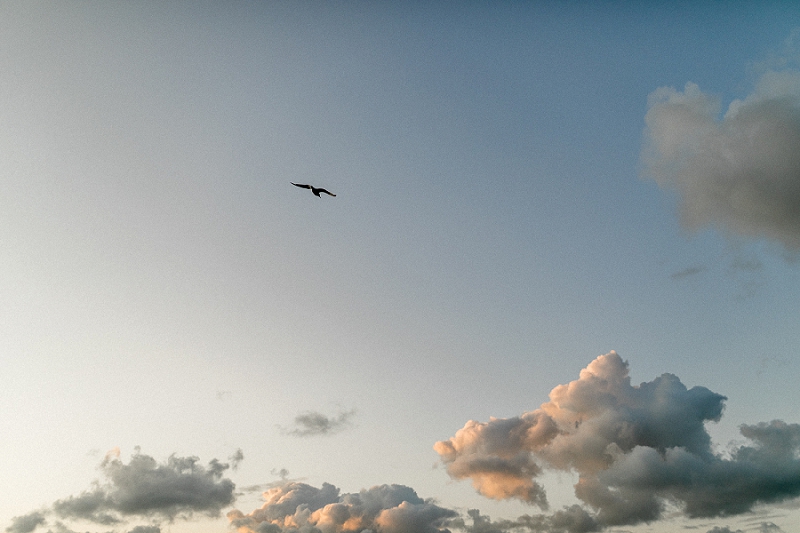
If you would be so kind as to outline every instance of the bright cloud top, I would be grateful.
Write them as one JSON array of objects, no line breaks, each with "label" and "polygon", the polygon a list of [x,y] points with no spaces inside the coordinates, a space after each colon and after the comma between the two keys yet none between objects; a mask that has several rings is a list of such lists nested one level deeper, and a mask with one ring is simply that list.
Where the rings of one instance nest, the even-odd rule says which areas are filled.
[{"label": "bright cloud top", "polygon": [[683,91],[664,87],[649,96],[649,109],[646,115],[645,146],[643,153],[644,172],[662,187],[676,189],[680,196],[682,221],[692,230],[709,224],[746,237],[763,237],[780,242],[789,250],[800,251],[800,71],[784,70],[765,73],[746,99],[733,101],[720,120],[720,102],[718,98],[702,92],[695,83],[687,83]]},{"label": "bright cloud top", "polygon": [[443,527],[446,521],[456,516],[455,512],[438,506],[419,497],[413,489],[400,485],[381,485],[355,493],[343,494],[333,485],[326,483],[320,488],[297,482],[289,482],[264,492],[265,504],[247,515],[236,509],[227,514],[231,523],[241,533],[369,533],[376,531],[383,533],[443,533],[449,531]]},{"label": "bright cloud top", "polygon": [[549,401],[536,410],[508,419],[490,419],[488,423],[469,421],[453,438],[434,444],[451,477],[470,480],[480,493],[494,499],[515,498],[547,509],[545,490],[535,480],[545,468],[579,473],[575,495],[597,513],[590,522],[583,517],[568,531],[588,531],[608,525],[632,524],[659,519],[667,502],[677,503],[689,517],[725,516],[747,512],[757,503],[777,502],[800,495],[800,425],[776,421],[741,427],[741,434],[753,443],[733,450],[729,459],[712,453],[711,440],[703,424],[720,419],[726,398],[703,387],[688,388],[671,373],[632,387],[626,362],[614,351],[593,360],[580,374],[579,379],[552,389]]}]

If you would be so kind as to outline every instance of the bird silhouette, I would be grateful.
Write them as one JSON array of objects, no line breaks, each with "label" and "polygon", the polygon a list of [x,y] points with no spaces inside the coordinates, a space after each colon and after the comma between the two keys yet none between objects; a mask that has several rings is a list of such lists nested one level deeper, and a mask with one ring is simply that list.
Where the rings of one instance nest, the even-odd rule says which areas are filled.
[{"label": "bird silhouette", "polygon": [[336,195],[323,188],[316,187],[306,184],[300,184],[289,182],[294,186],[306,189],[310,189],[315,196],[320,197],[320,193],[324,193],[329,195],[335,197]]}]

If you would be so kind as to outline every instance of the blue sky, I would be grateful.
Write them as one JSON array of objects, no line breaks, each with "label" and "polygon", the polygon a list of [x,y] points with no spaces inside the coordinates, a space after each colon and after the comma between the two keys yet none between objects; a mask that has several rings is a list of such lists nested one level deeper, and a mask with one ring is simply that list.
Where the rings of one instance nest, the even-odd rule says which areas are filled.
[{"label": "blue sky", "polygon": [[[232,530],[299,531],[567,531],[793,531],[798,520],[799,327],[800,86],[797,9],[791,2],[562,3],[176,2],[158,3],[0,3],[0,243],[0,362],[2,418],[0,524],[9,531],[207,532]],[[783,465],[792,491],[741,492],[731,499],[741,507],[694,507],[674,495],[704,489],[712,502],[718,485],[665,485],[653,464],[674,468],[686,448],[699,463],[735,475],[745,459]],[[592,499],[604,487],[624,492],[634,485],[656,501],[658,513],[614,513],[622,507]],[[568,394],[560,404],[550,392],[574,381],[599,411],[586,411]],[[548,507],[503,489],[542,486]],[[510,428],[545,428],[541,439],[514,441]],[[289,182],[326,187],[338,196],[317,198]],[[585,442],[604,442],[597,467]],[[349,509],[349,526],[334,521],[333,508]],[[614,432],[633,427],[634,442]],[[653,427],[678,427],[644,438]],[[671,393],[656,402],[656,384]],[[779,439],[793,452],[779,458]],[[578,483],[598,490],[575,493]]]}]

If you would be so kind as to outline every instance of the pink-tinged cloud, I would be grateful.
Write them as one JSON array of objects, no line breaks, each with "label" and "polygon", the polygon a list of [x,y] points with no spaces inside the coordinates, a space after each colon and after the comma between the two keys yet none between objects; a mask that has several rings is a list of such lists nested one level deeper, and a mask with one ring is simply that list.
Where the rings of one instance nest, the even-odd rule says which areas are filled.
[{"label": "pink-tinged cloud", "polygon": [[284,533],[297,532],[350,533],[374,532],[389,533],[447,533],[446,522],[457,515],[454,511],[440,507],[419,497],[413,489],[400,485],[381,485],[355,493],[343,494],[333,485],[326,483],[320,488],[297,482],[289,482],[264,492],[265,502],[262,507],[246,514],[237,509],[228,513],[229,520],[239,533]]},{"label": "pink-tinged cloud", "polygon": [[757,503],[777,502],[800,495],[800,425],[777,422],[741,427],[742,435],[753,444],[739,447],[729,459],[713,454],[705,423],[720,420],[726,398],[703,387],[686,388],[677,377],[669,373],[634,387],[630,381],[627,363],[614,351],[593,360],[580,374],[579,379],[552,389],[549,401],[534,410],[510,419],[491,419],[485,423],[470,421],[450,439],[436,443],[435,448],[453,479],[470,479],[480,494],[495,499],[515,498],[546,509],[545,489],[535,480],[546,469],[573,471],[580,475],[574,494],[594,511],[594,517],[567,531],[587,531],[585,523],[595,523],[600,526],[630,524],[658,519],[666,501],[679,503],[688,517],[721,516],[746,512]]}]

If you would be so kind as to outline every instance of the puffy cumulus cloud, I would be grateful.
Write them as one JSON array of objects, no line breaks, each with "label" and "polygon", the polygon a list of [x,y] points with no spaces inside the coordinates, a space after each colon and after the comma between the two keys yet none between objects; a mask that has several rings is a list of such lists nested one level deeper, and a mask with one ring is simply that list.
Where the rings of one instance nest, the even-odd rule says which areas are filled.
[{"label": "puffy cumulus cloud", "polygon": [[558,429],[554,420],[542,412],[532,412],[510,419],[492,419],[487,423],[470,421],[449,440],[436,443],[434,447],[448,467],[448,474],[458,479],[470,478],[475,488],[483,495],[495,499],[515,498],[547,508],[547,502],[544,489],[532,479],[541,474],[541,468],[535,461],[531,452],[540,449],[557,435]]},{"label": "puffy cumulus cloud", "polygon": [[[106,526],[122,525],[130,519],[145,518],[173,520],[177,517],[190,518],[195,512],[212,517],[219,516],[222,509],[234,503],[234,482],[222,476],[229,466],[214,459],[206,466],[201,465],[198,458],[171,456],[163,464],[137,450],[127,464],[120,460],[118,450],[108,454],[99,467],[106,478],[104,483],[95,482],[92,488],[78,495],[55,501],[50,508],[15,518],[7,531],[11,533],[30,533],[39,526],[46,524],[46,515],[53,513],[62,520],[83,520]],[[160,529],[158,525],[135,526],[130,533],[158,533]],[[67,533],[70,529],[61,522],[55,522],[56,531]],[[237,452],[235,458],[241,458],[241,452]]]},{"label": "puffy cumulus cloud", "polygon": [[420,498],[413,489],[400,485],[381,485],[355,493],[343,494],[333,485],[325,483],[319,488],[297,482],[288,482],[263,492],[265,502],[262,507],[247,514],[235,509],[227,514],[230,522],[241,533],[367,533],[371,532],[390,533],[447,533],[446,522],[457,515],[454,511],[437,506],[431,501]]},{"label": "puffy cumulus cloud", "polygon": [[138,452],[131,457],[129,464],[125,464],[118,458],[106,458],[101,466],[108,482],[83,493],[54,503],[53,510],[63,518],[80,518],[103,524],[109,524],[122,521],[122,516],[138,515],[143,516],[160,515],[171,520],[178,515],[190,515],[197,512],[216,517],[221,510],[234,502],[234,482],[221,476],[229,465],[213,459],[206,468],[198,463],[199,458],[171,456],[166,463],[160,464],[151,457]]},{"label": "puffy cumulus cloud", "polygon": [[336,416],[330,417],[315,411],[309,411],[302,413],[294,418],[294,428],[284,428],[283,431],[290,435],[301,437],[305,437],[325,435],[336,433],[346,428],[349,424],[351,419],[355,414],[355,410],[341,412]]},{"label": "puffy cumulus cloud", "polygon": [[742,100],[732,101],[722,117],[720,98],[704,93],[695,83],[687,83],[682,91],[660,87],[649,96],[642,159],[644,176],[653,179],[662,187],[676,190],[681,198],[681,219],[691,230],[712,225],[729,232],[749,237],[764,237],[781,243],[790,251],[800,251],[800,72],[792,70],[769,71],[760,78],[751,94]]},{"label": "puffy cumulus cloud", "polygon": [[634,387],[629,380],[628,364],[614,351],[593,360],[580,374],[579,379],[552,389],[549,400],[538,409],[510,419],[491,419],[487,422],[470,421],[450,439],[434,444],[451,478],[471,480],[480,493],[491,498],[514,498],[546,508],[545,491],[535,480],[545,468],[579,473],[575,494],[593,510],[592,516],[578,506],[551,514],[528,517],[526,525],[530,530],[592,531],[601,527],[658,520],[666,502],[677,504],[688,517],[726,516],[746,512],[755,504],[776,502],[800,495],[800,425],[775,422],[741,426],[741,434],[750,442],[732,451],[728,459],[713,453],[705,422],[720,420],[726,398],[703,387],[688,388],[674,375],[666,374]]}]

